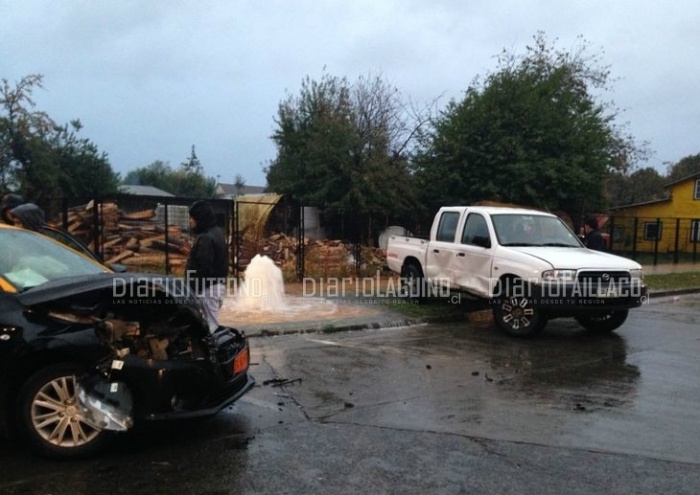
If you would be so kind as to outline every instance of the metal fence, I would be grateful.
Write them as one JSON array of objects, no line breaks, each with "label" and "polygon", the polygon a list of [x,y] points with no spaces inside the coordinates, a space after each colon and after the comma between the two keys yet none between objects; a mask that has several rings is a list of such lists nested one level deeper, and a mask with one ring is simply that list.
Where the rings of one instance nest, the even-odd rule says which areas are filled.
[{"label": "metal fence", "polygon": [[[348,210],[327,210],[323,214],[288,197],[273,199],[266,195],[260,198],[243,196],[236,199],[211,199],[217,218],[217,224],[225,230],[229,246],[230,274],[240,278],[255,254],[268,255],[284,268],[286,277],[300,279],[308,275],[358,275],[370,265],[373,271],[380,264],[375,247],[377,239],[374,232],[388,221],[379,215],[361,214]],[[99,198],[62,198],[45,200],[40,203],[49,222],[63,228],[81,241],[105,262],[125,264],[128,270],[177,275],[183,274],[189,247],[193,239],[188,222],[188,208],[197,198],[130,195],[125,194]]]},{"label": "metal fence", "polygon": [[[118,263],[126,265],[130,270],[169,274],[183,272],[192,236],[189,226],[189,206],[197,199],[159,196],[115,195],[101,198],[63,198],[44,201],[41,205],[48,221],[64,229],[80,240],[106,263]],[[230,200],[215,200],[210,201],[214,207],[217,224],[225,230],[230,239],[231,221],[234,209]]]},{"label": "metal fence", "polygon": [[[369,266],[373,270],[381,268],[376,249],[379,231],[389,225],[397,223],[381,215],[355,212],[347,209],[326,210],[322,213],[287,197],[244,197],[233,199],[211,199],[218,225],[225,230],[229,246],[231,274],[240,278],[255,254],[268,255],[284,268],[286,277],[301,279],[306,276],[328,275],[329,271],[358,275]],[[197,198],[130,195],[123,194],[102,198],[61,198],[42,201],[40,205],[45,211],[47,220],[63,228],[79,239],[106,262],[125,264],[129,270],[169,274],[183,274],[189,247],[193,238],[189,228],[188,208]],[[608,234],[610,251],[648,264],[671,263],[696,263],[700,257],[700,218],[610,216],[604,231]],[[417,237],[425,234],[419,224],[408,227]]]},{"label": "metal fence", "polygon": [[696,263],[699,257],[700,227],[700,218],[656,217],[632,217],[614,216],[610,217],[605,229],[610,237],[610,246],[612,252],[626,256],[636,260],[651,264],[688,262]]}]

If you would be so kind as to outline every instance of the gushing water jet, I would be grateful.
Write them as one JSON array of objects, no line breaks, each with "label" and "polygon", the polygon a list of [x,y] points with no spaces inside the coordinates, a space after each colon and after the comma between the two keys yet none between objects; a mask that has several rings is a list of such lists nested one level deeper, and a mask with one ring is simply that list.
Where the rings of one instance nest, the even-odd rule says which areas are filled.
[{"label": "gushing water jet", "polygon": [[255,311],[266,312],[285,311],[286,305],[283,275],[281,270],[268,256],[255,255],[245,271],[243,281],[239,288],[236,298],[236,308],[246,311]]}]

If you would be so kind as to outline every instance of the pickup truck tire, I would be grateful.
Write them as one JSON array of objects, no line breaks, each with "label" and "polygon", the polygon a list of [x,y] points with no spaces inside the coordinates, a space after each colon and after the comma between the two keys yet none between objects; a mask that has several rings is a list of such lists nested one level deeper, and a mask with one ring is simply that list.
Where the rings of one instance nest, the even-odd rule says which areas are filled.
[{"label": "pickup truck tire", "polygon": [[413,263],[408,263],[402,268],[401,281],[402,286],[401,289],[412,299],[422,299],[422,287],[424,284],[424,276],[421,267]]},{"label": "pickup truck tire", "polygon": [[611,332],[617,329],[626,321],[628,314],[628,310],[610,310],[583,314],[576,316],[575,319],[578,323],[588,330],[596,332]]},{"label": "pickup truck tire", "polygon": [[531,302],[528,298],[518,295],[512,295],[515,291],[512,290],[513,286],[521,281],[518,280],[510,280],[503,286],[505,291],[504,296],[494,302],[493,312],[494,322],[498,328],[506,334],[513,337],[525,338],[534,337],[543,329],[547,322],[547,317],[545,312],[540,309],[533,307]]}]

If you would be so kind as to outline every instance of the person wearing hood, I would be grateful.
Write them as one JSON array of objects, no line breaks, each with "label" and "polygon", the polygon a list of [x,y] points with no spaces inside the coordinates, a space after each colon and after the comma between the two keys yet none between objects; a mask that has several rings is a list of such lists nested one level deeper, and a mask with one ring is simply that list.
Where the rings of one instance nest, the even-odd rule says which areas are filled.
[{"label": "person wearing hood", "polygon": [[26,203],[15,207],[10,210],[10,213],[15,225],[37,232],[41,232],[46,225],[44,212],[35,203]]},{"label": "person wearing hood", "polygon": [[14,219],[11,218],[11,210],[16,207],[24,203],[23,197],[17,194],[10,193],[3,196],[2,201],[0,204],[0,216],[3,222],[10,225],[14,225]]},{"label": "person wearing hood", "polygon": [[214,211],[212,206],[209,202],[201,200],[196,202],[189,208],[190,224],[191,230],[196,236],[188,257],[186,268],[186,281],[202,302],[211,333],[219,327],[218,320],[218,314],[223,302],[226,285],[226,278],[228,271],[228,257],[226,241],[223,231],[216,224]]},{"label": "person wearing hood", "polygon": [[606,251],[606,245],[599,227],[598,220],[592,216],[585,219],[584,226],[585,237],[584,238],[584,244],[590,249],[601,251]]}]

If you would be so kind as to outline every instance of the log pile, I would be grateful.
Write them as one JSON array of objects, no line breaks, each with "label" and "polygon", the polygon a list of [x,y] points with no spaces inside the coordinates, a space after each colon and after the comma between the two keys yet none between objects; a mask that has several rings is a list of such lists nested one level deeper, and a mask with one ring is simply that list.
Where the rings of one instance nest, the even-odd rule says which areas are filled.
[{"label": "log pile", "polygon": [[190,236],[182,231],[182,227],[170,225],[166,231],[164,223],[153,220],[156,212],[152,209],[128,213],[121,212],[115,203],[100,204],[97,213],[92,202],[86,205],[70,208],[68,212],[68,231],[87,245],[91,250],[95,250],[96,233],[94,228],[96,216],[102,223],[102,247],[103,257],[106,264],[119,263],[125,265],[131,271],[162,271],[165,267],[166,251],[171,271],[176,272],[184,269],[190,246]]},{"label": "log pile", "polygon": [[[191,244],[192,237],[179,226],[169,225],[166,235],[164,222],[155,220],[155,209],[127,213],[120,210],[115,202],[101,204],[97,213],[92,203],[68,209],[68,231],[95,251],[95,222],[102,222],[102,246],[103,258],[107,264],[117,263],[125,265],[129,271],[141,271],[164,272],[167,252],[170,272],[179,275],[183,274]],[[356,275],[353,244],[337,240],[311,240],[304,237],[305,275],[311,277],[343,277]],[[252,258],[257,254],[268,256],[281,268],[286,279],[296,278],[298,239],[282,234],[275,234],[255,240],[245,235],[239,242],[239,250],[237,260],[232,246],[231,258],[234,262],[239,274],[243,273]],[[384,267],[385,259],[383,251],[377,248],[361,246],[361,271],[369,275]]]},{"label": "log pile", "polygon": [[[356,266],[353,253],[353,245],[339,240],[310,240],[304,237],[305,271],[305,277],[338,277],[355,276]],[[244,238],[240,243],[239,256],[236,262],[239,273],[243,273],[250,261],[256,254],[265,255],[272,259],[283,271],[285,278],[292,279],[296,276],[297,239],[283,234],[276,234],[254,241]],[[362,246],[361,253],[361,271],[371,274],[382,268],[385,262],[385,255],[382,249]]]}]

